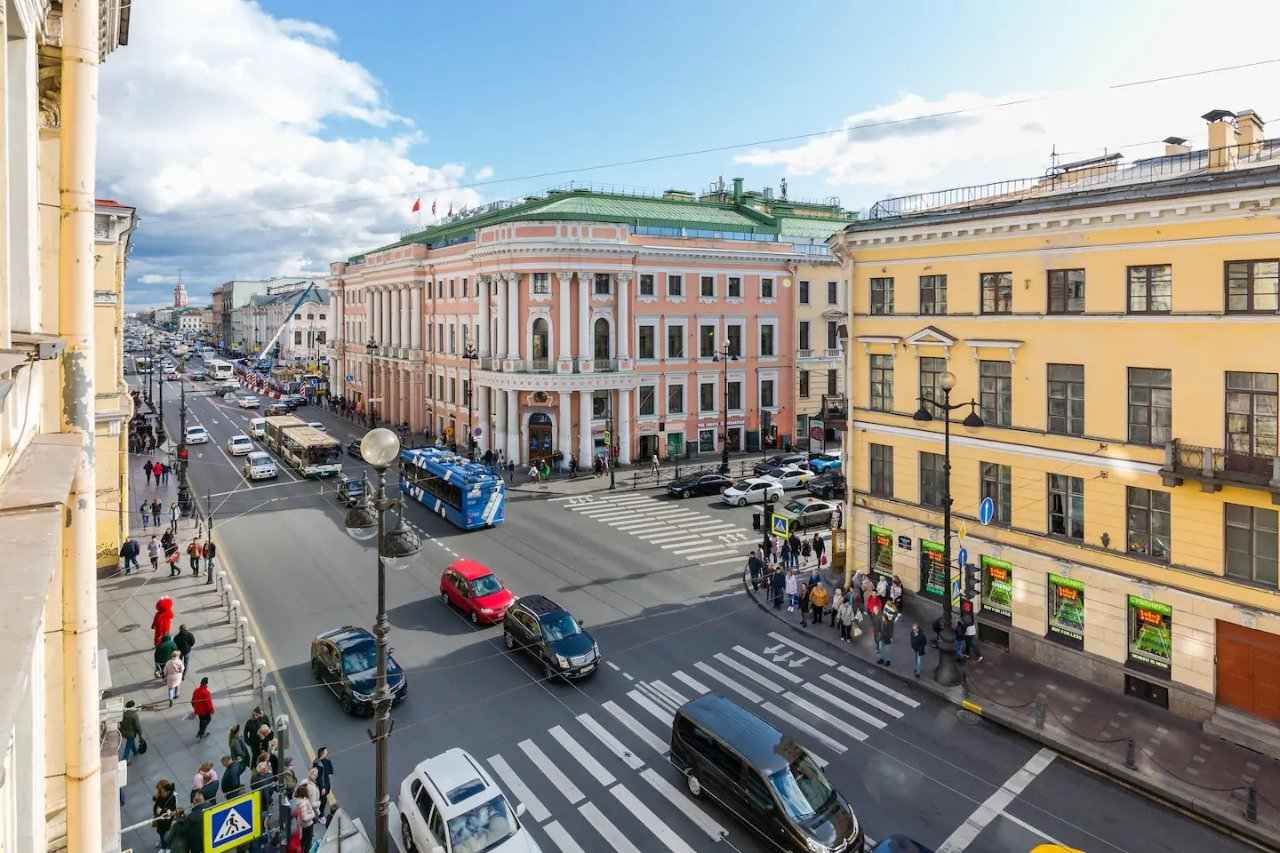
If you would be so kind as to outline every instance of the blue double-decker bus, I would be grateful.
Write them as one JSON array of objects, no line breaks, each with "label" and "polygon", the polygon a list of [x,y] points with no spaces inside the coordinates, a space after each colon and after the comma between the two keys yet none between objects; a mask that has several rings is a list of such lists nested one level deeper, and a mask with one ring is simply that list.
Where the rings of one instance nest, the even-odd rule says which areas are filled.
[{"label": "blue double-decker bus", "polygon": [[467,530],[498,525],[505,519],[506,484],[491,469],[442,448],[402,449],[400,455],[400,487],[402,491],[456,526]]}]

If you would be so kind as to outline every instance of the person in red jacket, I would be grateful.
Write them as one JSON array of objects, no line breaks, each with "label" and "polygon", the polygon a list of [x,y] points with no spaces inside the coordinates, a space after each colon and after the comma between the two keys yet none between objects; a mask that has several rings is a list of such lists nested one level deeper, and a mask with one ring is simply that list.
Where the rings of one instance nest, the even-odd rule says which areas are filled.
[{"label": "person in red jacket", "polygon": [[170,633],[173,619],[173,603],[171,598],[163,595],[156,603],[155,608],[156,612],[152,622],[153,632],[153,645],[159,645],[163,638]]},{"label": "person in red jacket", "polygon": [[214,706],[208,684],[208,678],[203,676],[198,687],[194,689],[191,699],[192,710],[199,721],[199,728],[197,734],[197,739],[207,737],[207,728],[214,713]]}]

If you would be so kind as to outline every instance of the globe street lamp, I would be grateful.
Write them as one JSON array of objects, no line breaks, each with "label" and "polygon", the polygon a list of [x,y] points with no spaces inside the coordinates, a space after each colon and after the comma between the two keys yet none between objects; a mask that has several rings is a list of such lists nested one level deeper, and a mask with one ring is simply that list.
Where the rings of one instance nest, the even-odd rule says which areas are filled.
[{"label": "globe street lamp", "polygon": [[944,522],[943,553],[944,579],[943,602],[943,623],[939,645],[939,660],[933,676],[943,686],[954,686],[960,682],[960,675],[954,654],[946,652],[948,648],[954,648],[955,638],[953,627],[952,600],[951,533],[951,516],[952,502],[950,484],[951,463],[950,458],[950,412],[967,407],[971,410],[961,423],[967,428],[979,428],[985,425],[982,419],[977,413],[977,403],[972,399],[966,403],[950,404],[950,394],[956,383],[955,375],[948,371],[941,376],[940,384],[943,394],[942,403],[924,396],[919,397],[920,407],[913,415],[914,420],[920,422],[932,422],[936,416],[930,411],[930,406],[940,411],[944,426],[943,504]]},{"label": "globe street lamp", "polygon": [[376,340],[371,336],[366,345],[366,351],[368,355],[368,386],[366,390],[366,413],[368,426],[371,431],[374,427],[375,421],[373,410],[373,381],[374,369],[373,360],[378,351],[378,346]]},{"label": "globe street lamp", "polygon": [[737,361],[737,355],[727,340],[713,357],[713,362],[723,362],[722,423],[722,452],[719,473],[725,476],[729,474],[730,467],[728,437],[728,402],[727,398],[729,361]]},{"label": "globe street lamp", "polygon": [[404,570],[420,549],[420,541],[411,529],[401,524],[387,531],[386,518],[389,511],[400,506],[399,498],[388,499],[386,492],[386,471],[400,453],[400,441],[393,431],[379,427],[366,433],[360,444],[362,458],[376,470],[378,477],[377,496],[371,499],[366,489],[364,502],[349,509],[344,522],[347,532],[358,541],[377,540],[377,615],[373,631],[376,641],[377,656],[374,707],[375,728],[372,737],[375,743],[375,853],[390,853],[388,823],[390,801],[387,776],[392,697],[388,684],[387,667],[390,628],[386,610],[386,569]]}]

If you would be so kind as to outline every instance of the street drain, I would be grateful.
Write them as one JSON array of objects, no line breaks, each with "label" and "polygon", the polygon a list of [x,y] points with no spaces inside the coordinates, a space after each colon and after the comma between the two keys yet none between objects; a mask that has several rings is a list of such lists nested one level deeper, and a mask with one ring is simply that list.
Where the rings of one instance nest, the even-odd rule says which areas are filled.
[{"label": "street drain", "polygon": [[130,623],[120,627],[118,630],[121,632],[126,632],[134,630],[141,626],[137,623]]}]

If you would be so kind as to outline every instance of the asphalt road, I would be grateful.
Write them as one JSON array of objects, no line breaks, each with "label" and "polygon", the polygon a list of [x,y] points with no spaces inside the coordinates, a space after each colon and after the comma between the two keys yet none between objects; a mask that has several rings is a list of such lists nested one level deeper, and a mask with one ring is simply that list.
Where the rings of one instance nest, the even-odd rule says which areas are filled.
[{"label": "asphalt road", "polygon": [[[459,745],[486,764],[512,798],[529,806],[526,823],[545,850],[702,851],[721,845],[744,852],[776,849],[712,803],[691,801],[664,755],[673,708],[705,690],[724,693],[786,731],[828,763],[827,774],[854,806],[870,839],[901,832],[940,849],[1023,853],[1050,839],[1087,851],[1238,851],[1248,847],[1073,764],[1026,739],[963,713],[904,680],[861,664],[832,662],[820,646],[783,630],[742,593],[741,570],[752,537],[750,509],[728,509],[701,498],[677,504],[651,494],[620,493],[573,500],[512,497],[504,525],[466,534],[412,503],[404,517],[425,535],[423,550],[408,571],[388,574],[388,601],[394,653],[408,675],[410,696],[396,708],[390,774],[393,793],[417,761]],[[210,493],[222,555],[248,604],[277,679],[287,693],[306,747],[329,746],[337,770],[335,790],[344,806],[373,830],[373,754],[366,720],[347,717],[309,674],[309,641],[317,632],[342,624],[372,625],[376,612],[374,547],[346,536],[332,481],[299,481],[286,473],[273,484],[246,484],[222,446],[255,415],[209,396],[188,396],[189,422],[207,426],[214,441],[191,448],[191,477],[198,494]],[[608,663],[591,679],[571,685],[544,683],[530,660],[505,653],[499,628],[478,629],[439,600],[439,572],[456,556],[488,563],[517,594],[544,593],[568,607],[595,636]],[[325,422],[343,441],[364,429],[309,407],[298,414]],[[176,435],[178,388],[166,388],[166,417]]]}]

